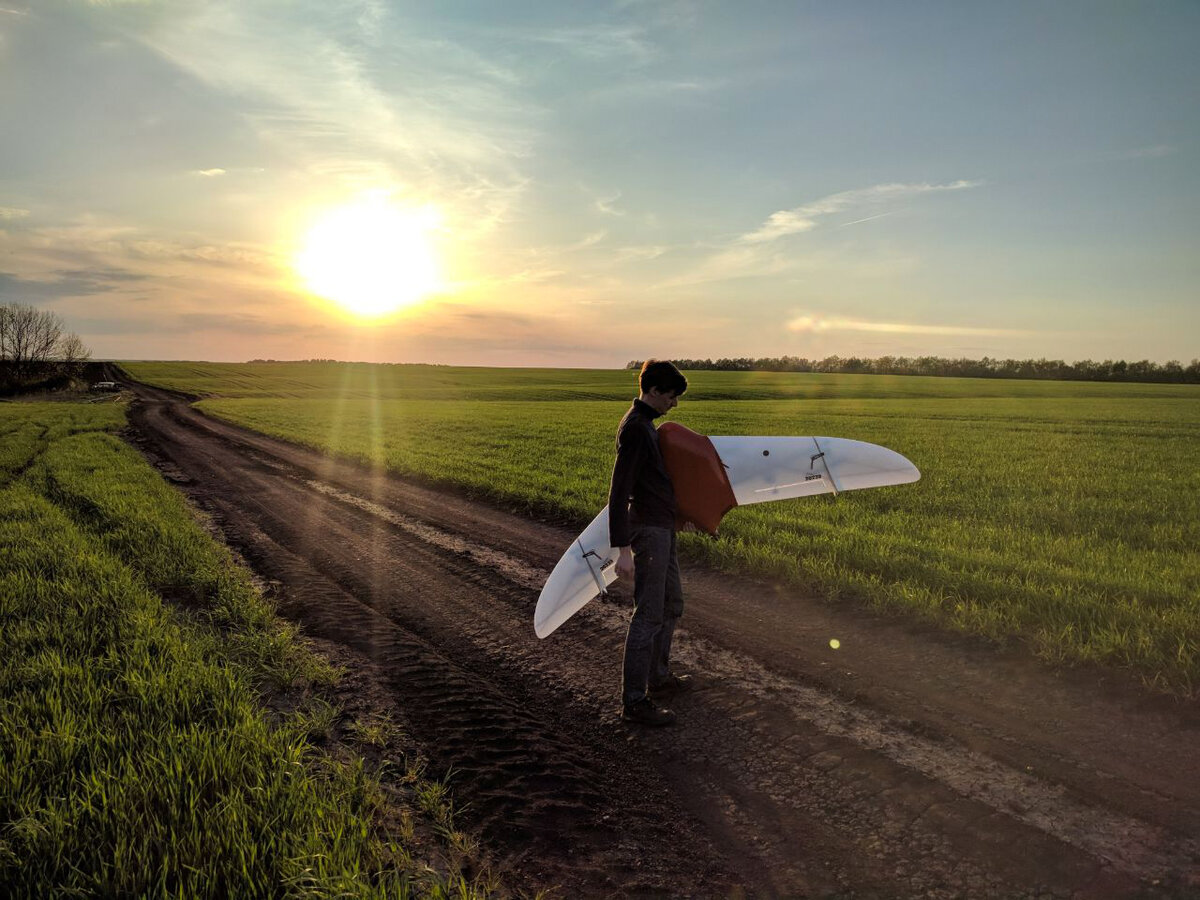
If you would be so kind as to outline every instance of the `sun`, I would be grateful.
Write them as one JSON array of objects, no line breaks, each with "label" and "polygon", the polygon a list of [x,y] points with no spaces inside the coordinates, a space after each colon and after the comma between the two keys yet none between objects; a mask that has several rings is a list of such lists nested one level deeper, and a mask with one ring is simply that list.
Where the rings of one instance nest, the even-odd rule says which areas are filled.
[{"label": "sun", "polygon": [[320,217],[307,233],[295,258],[294,267],[310,291],[335,303],[345,310],[361,318],[379,318],[413,305],[441,288],[438,259],[430,236],[439,218],[431,208],[405,209],[394,205],[385,198],[376,196],[327,212]]}]

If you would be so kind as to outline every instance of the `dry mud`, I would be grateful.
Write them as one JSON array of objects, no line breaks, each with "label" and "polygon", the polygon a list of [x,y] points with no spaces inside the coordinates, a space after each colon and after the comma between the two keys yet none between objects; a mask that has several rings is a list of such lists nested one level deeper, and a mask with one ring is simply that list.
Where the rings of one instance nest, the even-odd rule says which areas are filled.
[{"label": "dry mud", "polygon": [[1062,898],[1200,897],[1200,707],[1147,693],[1115,672],[1049,669],[1016,650],[1004,651],[806,597],[776,585],[696,570],[684,571],[688,608],[676,638],[678,668],[695,673],[698,689],[675,702],[679,725],[658,731],[623,725],[617,716],[621,650],[629,600],[620,590],[593,604],[544,642],[533,636],[532,613],[541,583],[578,528],[527,519],[211,420],[168,392],[137,386],[131,440],[214,519],[226,539],[276,590],[282,614],[371,671],[375,703],[400,710],[404,727],[441,774],[449,771],[464,825],[477,831],[510,886],[564,896]]}]

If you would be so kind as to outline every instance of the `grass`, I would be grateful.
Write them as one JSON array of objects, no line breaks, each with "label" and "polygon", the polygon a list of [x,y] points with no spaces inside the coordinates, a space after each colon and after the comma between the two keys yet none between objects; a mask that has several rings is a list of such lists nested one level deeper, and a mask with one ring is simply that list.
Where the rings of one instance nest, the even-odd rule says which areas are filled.
[{"label": "grass", "polygon": [[[421,859],[379,824],[386,798],[378,780],[360,761],[335,759],[314,744],[332,728],[336,712],[311,691],[333,681],[337,673],[278,621],[245,572],[197,524],[182,499],[110,431],[124,423],[119,405],[0,404],[0,850],[0,880],[7,896],[274,896],[295,891],[320,896],[472,896],[481,892],[454,867],[433,868],[460,851],[460,840],[442,839],[444,850]],[[446,830],[450,806],[424,813],[423,791],[445,791],[445,784],[420,782],[411,792],[415,813],[432,833]],[[285,688],[309,698],[293,713],[267,713],[263,699]]]},{"label": "grass", "polygon": [[351,739],[363,745],[381,748],[386,747],[392,739],[399,734],[399,728],[385,716],[377,715],[368,715],[352,721],[348,728]]},{"label": "grass", "polygon": [[[684,534],[684,555],[724,569],[771,577],[826,596],[908,615],[953,631],[1027,643],[1040,656],[1057,661],[1096,662],[1130,670],[1157,689],[1194,697],[1200,684],[1200,473],[1194,461],[1200,441],[1200,389],[1195,386],[1002,381],[911,377],[698,372],[673,419],[706,434],[810,434],[849,437],[887,445],[911,458],[924,475],[913,485],[736,509],[726,517],[720,541]],[[198,407],[217,416],[337,455],[383,464],[399,473],[449,485],[534,512],[568,516],[583,524],[605,503],[614,429],[631,396],[631,373],[576,370],[502,370],[320,364],[229,366],[129,365],[134,375],[211,395]]]},{"label": "grass", "polygon": [[[131,375],[145,382],[205,397],[260,399],[370,401],[413,399],[502,401],[507,400],[613,400],[636,396],[636,373],[628,370],[457,367],[425,365],[382,365],[359,363],[264,363],[145,362],[121,364]],[[687,400],[890,399],[922,399],[1007,397],[1020,398],[1197,398],[1198,386],[837,374],[705,371],[692,373]]]}]

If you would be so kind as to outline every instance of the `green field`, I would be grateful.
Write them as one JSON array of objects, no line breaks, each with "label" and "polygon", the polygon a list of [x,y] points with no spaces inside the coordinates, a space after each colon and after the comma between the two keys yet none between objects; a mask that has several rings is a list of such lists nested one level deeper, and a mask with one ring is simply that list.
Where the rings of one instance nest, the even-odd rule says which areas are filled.
[{"label": "green field", "polygon": [[[453,829],[443,785],[412,776],[412,819],[428,818],[445,845],[414,854],[376,823],[385,798],[378,779],[357,760],[316,748],[340,714],[313,692],[337,673],[278,622],[244,570],[200,528],[181,497],[112,432],[126,423],[122,404],[0,403],[0,880],[6,896],[166,896],[197,897],[473,895],[477,891],[457,874],[455,855],[464,838]],[[286,691],[293,713],[268,713],[262,703]]]},{"label": "green field", "polygon": [[[671,418],[706,434],[817,434],[866,440],[891,447],[914,460],[924,477],[913,485],[738,509],[726,516],[720,540],[684,535],[684,555],[722,568],[781,579],[840,601],[862,603],[997,640],[1021,640],[1046,659],[1097,662],[1131,670],[1155,688],[1188,696],[1200,690],[1200,466],[1200,388],[1193,386],[766,373],[693,372],[689,392]],[[588,520],[605,503],[614,429],[634,391],[629,371],[489,369],[351,364],[252,364],[142,363],[125,366],[137,378],[205,396],[198,408],[217,416],[332,453],[383,464],[402,474],[463,487],[470,492],[535,512]]]},{"label": "green field", "polygon": [[[616,400],[636,395],[636,372],[625,370],[454,367],[425,365],[379,365],[356,363],[246,363],[141,362],[121,364],[139,380],[205,397],[235,398],[349,400],[435,399],[440,400]],[[861,399],[1091,398],[1200,400],[1200,387],[1192,385],[1126,384],[873,375],[703,371],[691,373],[687,402],[706,400]]]}]

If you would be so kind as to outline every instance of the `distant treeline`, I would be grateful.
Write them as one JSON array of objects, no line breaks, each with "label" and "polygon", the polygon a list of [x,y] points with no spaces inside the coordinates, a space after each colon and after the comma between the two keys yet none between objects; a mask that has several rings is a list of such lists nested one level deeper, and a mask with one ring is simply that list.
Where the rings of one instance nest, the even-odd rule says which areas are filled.
[{"label": "distant treeline", "polygon": [[82,374],[84,365],[90,357],[90,351],[76,334],[66,331],[65,323],[57,313],[18,303],[0,304],[0,396],[36,390],[55,390],[70,386],[72,379]]},{"label": "distant treeline", "polygon": [[[886,356],[874,359],[834,356],[818,360],[789,356],[764,358],[674,359],[675,365],[684,370],[755,371],[911,375],[963,377],[1132,382],[1200,383],[1200,359],[1194,359],[1186,367],[1176,360],[1161,364],[1146,360],[1133,362],[1106,360],[1102,362],[1087,360],[1070,363],[1061,360],[1033,359],[1024,360],[984,358],[978,360],[962,358],[954,359],[929,356],[917,357]],[[640,370],[643,361],[635,360],[627,364],[626,369]]]}]

